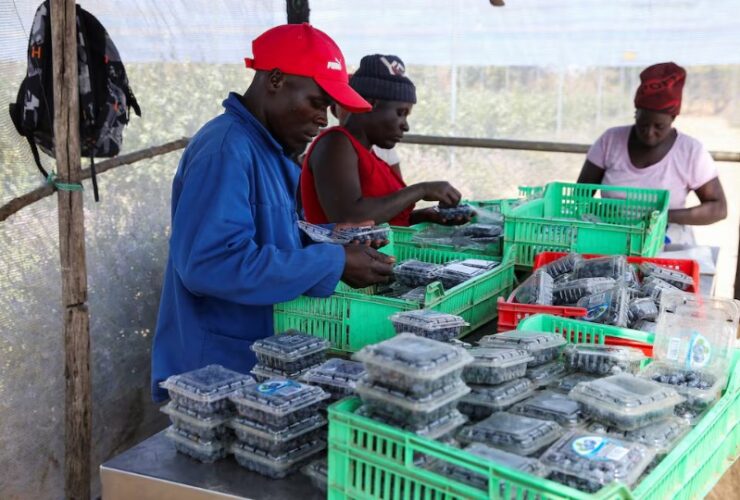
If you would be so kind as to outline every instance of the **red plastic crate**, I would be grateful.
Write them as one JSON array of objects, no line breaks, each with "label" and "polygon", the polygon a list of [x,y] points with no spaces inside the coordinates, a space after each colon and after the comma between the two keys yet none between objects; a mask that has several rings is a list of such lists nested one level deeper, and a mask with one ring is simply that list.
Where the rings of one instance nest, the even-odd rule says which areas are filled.
[{"label": "red plastic crate", "polygon": [[[506,299],[498,298],[498,331],[501,332],[515,329],[521,320],[534,314],[540,313],[578,319],[586,315],[586,309],[572,306],[554,306],[531,304],[521,304],[514,301],[514,292]],[[692,277],[694,283],[689,292],[699,293],[700,274],[699,265],[695,260],[679,259],[651,258],[645,257],[629,256],[626,261],[633,264],[648,262],[654,263],[660,266],[680,271]],[[533,268],[535,270],[565,255],[565,252],[542,252],[535,257]],[[604,256],[595,254],[584,254],[583,257],[588,259]],[[606,343],[615,345],[615,340],[608,338]],[[648,346],[635,346],[643,349]]]}]

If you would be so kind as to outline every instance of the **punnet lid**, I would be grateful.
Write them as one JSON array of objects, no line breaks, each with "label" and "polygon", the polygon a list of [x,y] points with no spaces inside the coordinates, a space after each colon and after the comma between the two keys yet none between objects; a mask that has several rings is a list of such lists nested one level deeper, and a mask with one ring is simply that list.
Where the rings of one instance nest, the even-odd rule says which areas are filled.
[{"label": "punnet lid", "polygon": [[428,309],[409,310],[392,314],[389,318],[396,328],[404,326],[418,328],[429,331],[452,327],[461,327],[469,325],[462,317]]},{"label": "punnet lid", "polygon": [[406,333],[404,333],[382,342],[366,346],[354,354],[353,358],[367,365],[371,365],[421,380],[432,380],[462,368],[473,361],[473,357],[463,349],[449,344]]},{"label": "punnet lid", "polygon": [[730,299],[720,299],[676,292],[664,292],[661,298],[661,307],[656,328],[653,353],[655,360],[681,369],[713,372],[719,378],[726,378],[733,352],[733,345],[738,329],[738,321],[740,314],[738,302]]},{"label": "punnet lid", "polygon": [[238,404],[251,407],[257,410],[272,414],[276,416],[283,416],[287,414],[317,403],[328,398],[329,394],[318,387],[305,384],[289,379],[271,379],[264,382],[249,386],[230,396],[231,400]]},{"label": "punnet lid", "polygon": [[244,387],[254,383],[254,379],[250,376],[227,369],[219,365],[209,365],[199,369],[171,376],[161,383],[161,387],[190,399],[205,403],[209,403],[226,398],[232,393]]},{"label": "punnet lid", "polygon": [[293,330],[287,332],[257,340],[251,346],[252,351],[259,354],[276,358],[287,362],[294,361],[303,357],[319,352],[328,350],[331,345],[329,341]]}]

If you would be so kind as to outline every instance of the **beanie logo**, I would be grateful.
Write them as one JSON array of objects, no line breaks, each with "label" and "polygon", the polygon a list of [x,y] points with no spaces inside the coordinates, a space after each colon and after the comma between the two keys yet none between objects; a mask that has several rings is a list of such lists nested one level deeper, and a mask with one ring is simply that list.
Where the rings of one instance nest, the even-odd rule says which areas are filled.
[{"label": "beanie logo", "polygon": [[399,61],[395,60],[391,62],[384,56],[380,57],[380,61],[386,66],[388,70],[390,75],[399,76],[405,76],[405,69],[403,65]]},{"label": "beanie logo", "polygon": [[341,61],[337,58],[336,58],[332,61],[328,61],[327,64],[327,69],[335,70],[340,71],[342,70],[342,66]]}]

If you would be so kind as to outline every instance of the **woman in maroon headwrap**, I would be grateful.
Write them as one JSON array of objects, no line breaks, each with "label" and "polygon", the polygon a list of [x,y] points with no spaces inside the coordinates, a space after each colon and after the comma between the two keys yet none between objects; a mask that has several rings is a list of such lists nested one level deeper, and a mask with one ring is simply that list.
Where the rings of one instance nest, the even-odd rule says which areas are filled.
[{"label": "woman in maroon headwrap", "polygon": [[[635,124],[608,129],[591,147],[578,179],[578,183],[586,183],[666,189],[670,191],[668,236],[673,243],[693,243],[693,234],[688,225],[708,225],[725,218],[727,214],[727,203],[714,161],[699,141],[676,130],[673,123],[681,108],[682,91],[686,76],[685,70],[676,64],[670,62],[650,66],[640,74],[641,83],[636,92],[634,103],[636,109]],[[685,208],[686,198],[690,191],[694,191],[701,202],[697,207]]]}]

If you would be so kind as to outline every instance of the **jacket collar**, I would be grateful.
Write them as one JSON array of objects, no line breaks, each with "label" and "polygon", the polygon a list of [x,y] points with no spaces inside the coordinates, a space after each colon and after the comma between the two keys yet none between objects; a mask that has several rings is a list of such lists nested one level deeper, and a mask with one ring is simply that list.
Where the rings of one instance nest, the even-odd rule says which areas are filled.
[{"label": "jacket collar", "polygon": [[234,92],[230,92],[227,98],[222,103],[227,113],[231,113],[237,116],[241,122],[262,136],[266,142],[275,148],[281,154],[285,155],[283,148],[266,128],[254,116],[242,103],[239,95]]}]

